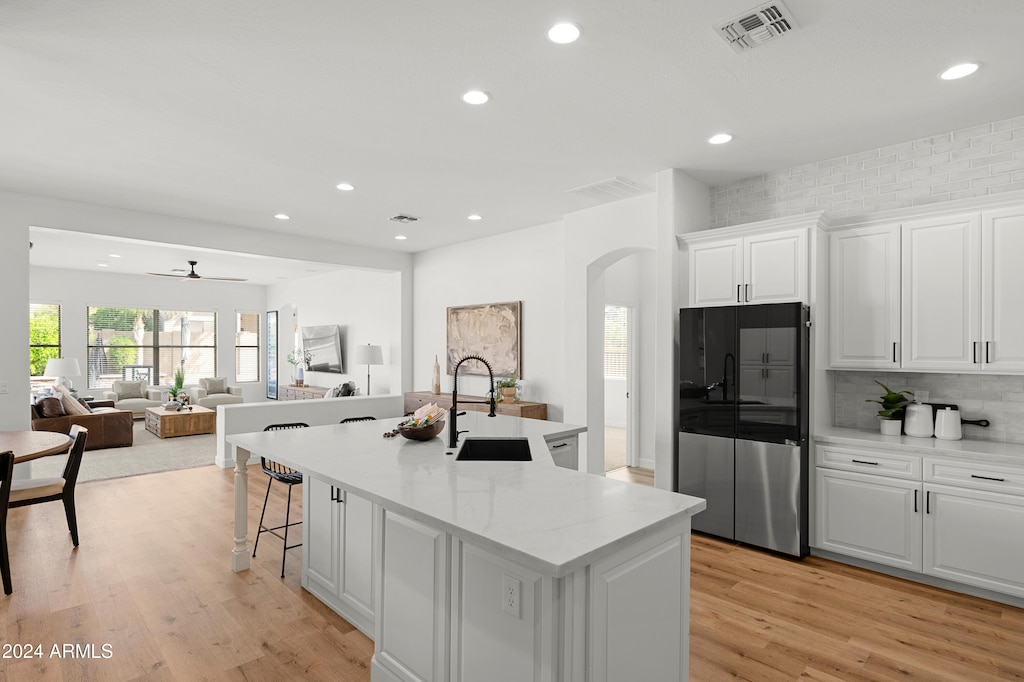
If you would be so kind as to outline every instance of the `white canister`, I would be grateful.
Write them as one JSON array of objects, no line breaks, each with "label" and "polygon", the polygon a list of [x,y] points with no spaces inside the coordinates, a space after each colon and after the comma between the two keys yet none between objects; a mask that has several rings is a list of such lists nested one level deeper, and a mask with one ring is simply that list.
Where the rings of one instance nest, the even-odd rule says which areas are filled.
[{"label": "white canister", "polygon": [[933,413],[931,405],[915,402],[908,405],[905,409],[904,426],[903,430],[906,436],[927,438],[933,436]]},{"label": "white canister", "polygon": [[935,437],[939,439],[948,440],[958,440],[962,439],[962,428],[959,410],[951,407],[946,408],[938,411],[935,416]]}]

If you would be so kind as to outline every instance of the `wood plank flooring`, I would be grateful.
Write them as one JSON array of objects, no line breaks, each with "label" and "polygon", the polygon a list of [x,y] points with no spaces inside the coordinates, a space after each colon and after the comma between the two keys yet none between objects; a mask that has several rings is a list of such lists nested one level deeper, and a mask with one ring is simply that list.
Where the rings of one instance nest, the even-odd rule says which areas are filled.
[{"label": "wood plank flooring", "polygon": [[[81,546],[73,550],[59,502],[11,510],[8,525],[15,593],[0,599],[0,645],[30,644],[43,647],[42,658],[0,659],[0,682],[28,680],[368,680],[372,642],[300,588],[301,549],[290,551],[285,579],[280,578],[280,540],[265,536],[250,572],[230,572],[233,472],[207,467],[78,485]],[[1024,610],[928,587],[814,558],[798,562],[695,535],[692,562],[691,680],[883,680],[972,681],[1024,679]],[[256,466],[250,468],[249,527],[257,523],[267,480]],[[50,657],[53,644],[92,645],[95,657]],[[283,512],[285,488],[275,485],[270,510]],[[103,645],[110,645],[110,658],[103,658]]]}]

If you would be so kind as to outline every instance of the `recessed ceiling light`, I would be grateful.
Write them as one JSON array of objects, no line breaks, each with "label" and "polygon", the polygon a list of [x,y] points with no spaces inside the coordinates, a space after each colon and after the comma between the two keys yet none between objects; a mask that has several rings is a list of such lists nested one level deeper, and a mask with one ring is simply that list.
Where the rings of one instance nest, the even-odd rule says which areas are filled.
[{"label": "recessed ceiling light", "polygon": [[351,191],[355,189],[355,186],[347,182],[343,182],[336,185],[337,189],[344,191]]},{"label": "recessed ceiling light", "polygon": [[576,24],[569,22],[561,22],[551,27],[548,32],[548,38],[553,42],[559,44],[568,44],[574,42],[580,37],[581,31],[580,27]]},{"label": "recessed ceiling light", "polygon": [[111,258],[120,258],[122,257],[118,254],[109,254],[107,255]]},{"label": "recessed ceiling light", "polygon": [[717,145],[726,143],[732,140],[732,135],[725,133],[720,133],[712,136],[708,141],[711,144]]},{"label": "recessed ceiling light", "polygon": [[462,97],[465,102],[469,104],[478,105],[486,103],[489,99],[489,95],[485,92],[478,90],[470,90],[463,95]]},{"label": "recessed ceiling light", "polygon": [[394,239],[399,240],[405,240],[408,238],[404,235],[396,235],[394,238]]},{"label": "recessed ceiling light", "polygon": [[979,65],[976,63],[963,63],[954,66],[941,73],[940,78],[944,80],[953,80],[965,77],[972,74],[979,69]]},{"label": "recessed ceiling light", "polygon": [[474,221],[478,221],[482,219],[482,216],[481,216],[477,214],[473,214],[468,216],[468,220]]},{"label": "recessed ceiling light", "polygon": [[280,213],[274,215],[275,218],[281,220],[289,220],[290,218],[291,217],[286,214]]},{"label": "recessed ceiling light", "polygon": [[105,263],[97,263],[97,267],[109,267],[109,264]]}]

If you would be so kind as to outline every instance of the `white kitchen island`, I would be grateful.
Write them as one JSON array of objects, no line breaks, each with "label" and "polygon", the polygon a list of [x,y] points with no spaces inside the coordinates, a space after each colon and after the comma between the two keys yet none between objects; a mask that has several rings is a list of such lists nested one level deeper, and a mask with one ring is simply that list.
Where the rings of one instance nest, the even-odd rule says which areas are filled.
[{"label": "white kitchen island", "polygon": [[393,419],[229,436],[238,449],[241,469],[249,453],[270,457],[303,472],[303,586],[374,639],[373,680],[483,680],[688,680],[690,517],[705,508],[705,500],[555,467],[548,445],[574,438],[585,429],[558,423],[469,412],[458,420],[464,436],[525,437],[529,441],[533,462],[456,461],[446,447],[446,433],[425,443],[381,436],[401,420]]}]

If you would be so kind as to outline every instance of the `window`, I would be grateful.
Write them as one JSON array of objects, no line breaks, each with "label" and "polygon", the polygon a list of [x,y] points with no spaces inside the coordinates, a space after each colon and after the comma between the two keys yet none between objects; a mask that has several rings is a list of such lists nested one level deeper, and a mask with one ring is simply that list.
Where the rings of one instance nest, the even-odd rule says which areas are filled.
[{"label": "window", "polygon": [[30,303],[30,317],[29,321],[30,341],[30,375],[34,377],[43,376],[47,361],[52,358],[60,358],[61,343],[60,304],[48,304]]},{"label": "window", "polygon": [[606,305],[605,309],[604,344],[604,376],[611,378],[625,378],[627,374],[627,334],[628,308],[621,306]]},{"label": "window", "polygon": [[139,308],[88,307],[88,384],[90,388],[110,387],[113,381],[123,379],[144,379],[153,385],[169,385],[173,383],[174,372],[180,367],[184,370],[186,383],[195,384],[199,378],[216,376],[216,316],[215,312],[173,311]]},{"label": "window", "polygon": [[235,350],[235,382],[252,382],[259,381],[259,349],[260,317],[259,313],[236,312]]}]

